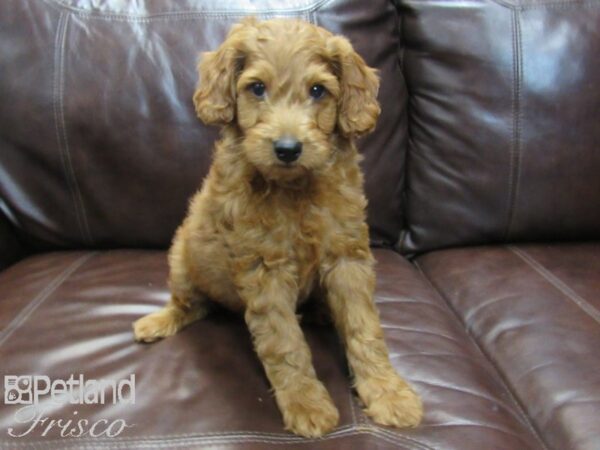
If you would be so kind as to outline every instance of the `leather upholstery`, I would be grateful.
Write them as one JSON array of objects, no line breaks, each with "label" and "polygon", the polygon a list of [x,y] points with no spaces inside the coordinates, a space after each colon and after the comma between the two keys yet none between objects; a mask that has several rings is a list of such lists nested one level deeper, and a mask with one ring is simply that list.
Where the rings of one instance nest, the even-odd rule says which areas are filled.
[{"label": "leather upholstery", "polygon": [[[437,1],[395,0],[400,14],[388,0],[158,0],[0,0],[0,376],[41,374],[56,379],[81,374],[90,379],[136,377],[136,402],[131,405],[40,405],[49,419],[122,420],[134,425],[115,438],[63,438],[56,426],[42,437],[42,424],[23,438],[10,438],[7,430],[24,431],[15,407],[0,401],[0,449],[248,448],[468,450],[596,450],[600,441],[600,382],[597,349],[600,345],[600,244],[584,240],[600,239],[600,144],[599,109],[600,0],[441,0]],[[351,388],[343,350],[331,326],[310,324],[307,310],[304,325],[316,368],[340,411],[340,427],[322,439],[306,440],[285,432],[261,365],[255,355],[242,319],[220,310],[169,339],[152,345],[134,344],[130,323],[168,301],[166,248],[210,162],[210,149],[218,131],[199,124],[191,104],[198,52],[219,46],[230,24],[248,14],[301,17],[348,36],[367,61],[380,69],[382,116],[375,132],[362,141],[372,241],[378,263],[376,300],[393,363],[424,398],[425,422],[413,431],[375,426],[363,413]],[[503,244],[523,240],[544,240],[544,244]],[[411,262],[399,253],[421,255]],[[485,242],[488,247],[464,247]]]},{"label": "leather upholstery", "polygon": [[600,164],[598,115],[600,100],[600,68],[594,55],[600,54],[598,27],[600,20],[600,2],[537,0],[503,1],[482,0],[459,2],[446,0],[431,2],[402,0],[404,72],[409,91],[410,140],[407,170],[407,230],[401,248],[409,253],[457,245],[539,240],[579,240],[600,238],[600,178],[597,174]]},{"label": "leather upholstery", "polygon": [[600,361],[597,356],[600,342],[600,243],[585,244],[535,245],[458,249],[430,253],[418,259],[418,264],[453,309],[499,371],[549,445],[557,449],[596,449],[600,440],[600,424],[597,419],[600,408]]},{"label": "leather upholstery", "polygon": [[[198,187],[209,166],[216,129],[203,126],[195,116],[191,98],[197,80],[196,65],[200,52],[215,49],[222,41],[231,25],[247,15],[300,17],[349,36],[369,64],[379,69],[382,80],[380,99],[384,110],[376,132],[362,141],[370,202],[369,219],[374,244],[392,245],[401,233],[400,204],[406,134],[405,89],[399,89],[397,17],[393,5],[385,0],[367,2],[307,0],[293,2],[264,1],[258,6],[252,2],[176,1],[143,1],[135,2],[67,0],[10,0],[0,2],[0,65],[0,95],[4,101],[0,109],[0,165],[4,182],[0,183],[0,194],[14,224],[20,228],[33,247],[66,248],[131,246],[138,247],[164,247],[169,244],[176,226],[182,221],[189,198]],[[19,125],[26,116],[29,126]]]},{"label": "leather upholstery", "polygon": [[[242,318],[224,313],[213,314],[165,341],[150,345],[134,344],[129,324],[140,316],[157,309],[169,298],[165,281],[167,268],[164,251],[122,251],[53,253],[29,258],[0,274],[0,292],[6,293],[0,303],[0,374],[43,374],[55,379],[81,373],[88,378],[123,378],[136,374],[136,401],[134,405],[98,405],[52,406],[48,401],[39,405],[53,418],[85,417],[91,421],[121,419],[136,425],[114,438],[83,438],[71,444],[54,431],[43,438],[36,431],[18,441],[24,443],[51,441],[60,449],[77,448],[85,444],[123,445],[134,449],[151,443],[162,448],[206,448],[212,445],[222,448],[265,448],[265,444],[295,444],[298,448],[317,449],[481,449],[484,441],[489,448],[522,449],[542,449],[542,444],[502,380],[456,320],[453,313],[409,262],[390,250],[377,250],[378,272],[376,299],[394,365],[410,380],[425,398],[426,419],[420,428],[404,432],[374,425],[362,412],[351,390],[346,366],[337,337],[330,326],[304,326],[318,375],[329,389],[341,415],[340,426],[323,440],[306,440],[283,432],[281,419],[262,368],[253,351],[250,338]],[[23,429],[15,424],[15,406],[0,404],[0,445],[11,445],[5,431],[9,426],[22,433]]]}]

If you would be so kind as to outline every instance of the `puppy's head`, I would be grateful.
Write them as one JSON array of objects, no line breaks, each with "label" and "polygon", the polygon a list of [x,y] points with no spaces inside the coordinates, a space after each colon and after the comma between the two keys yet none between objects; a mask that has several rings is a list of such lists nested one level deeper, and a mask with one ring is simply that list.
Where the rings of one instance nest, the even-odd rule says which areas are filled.
[{"label": "puppy's head", "polygon": [[289,181],[313,171],[326,170],[336,149],[334,143],[336,135],[351,138],[368,133],[374,128],[380,109],[376,99],[379,83],[375,70],[368,67],[345,38],[333,35],[326,30],[302,21],[281,19],[259,22],[253,19],[248,19],[233,27],[224,43],[216,51],[203,54],[199,67],[200,79],[199,86],[194,95],[194,102],[198,116],[205,124],[234,125],[240,133],[243,156],[268,179]]}]

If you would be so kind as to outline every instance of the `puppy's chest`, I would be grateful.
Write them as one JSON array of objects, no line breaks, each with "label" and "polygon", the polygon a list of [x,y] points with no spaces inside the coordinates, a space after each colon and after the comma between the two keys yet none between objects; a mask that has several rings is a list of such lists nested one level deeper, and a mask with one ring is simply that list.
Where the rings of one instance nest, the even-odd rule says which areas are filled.
[{"label": "puppy's chest", "polygon": [[303,204],[297,204],[291,203],[286,205],[265,203],[249,207],[246,214],[238,219],[234,225],[234,233],[237,237],[237,242],[232,244],[236,249],[232,249],[237,256],[250,260],[255,258],[270,268],[284,267],[295,272],[298,276],[301,285],[303,279],[307,279],[316,273],[322,256],[325,251],[326,236],[331,226],[327,211],[323,206],[307,202]]},{"label": "puppy's chest", "polygon": [[295,208],[282,208],[271,210],[266,209],[253,220],[240,222],[240,228],[246,228],[245,232],[256,235],[255,243],[258,249],[269,250],[286,253],[290,257],[295,254],[301,254],[321,246],[326,230],[325,218],[318,207],[312,205]]}]

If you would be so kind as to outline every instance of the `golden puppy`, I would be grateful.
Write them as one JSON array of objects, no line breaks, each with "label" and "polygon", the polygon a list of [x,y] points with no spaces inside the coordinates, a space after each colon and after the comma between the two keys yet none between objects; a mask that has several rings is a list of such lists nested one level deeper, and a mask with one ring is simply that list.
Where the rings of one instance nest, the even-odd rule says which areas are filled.
[{"label": "golden puppy", "polygon": [[296,316],[296,307],[314,292],[321,292],[344,342],[356,389],[368,415],[377,423],[401,427],[417,426],[422,416],[421,401],[408,384],[396,374],[390,362],[373,297],[375,278],[365,215],[366,201],[354,138],[373,130],[380,111],[376,98],[379,84],[376,74],[353,49],[348,40],[309,23],[282,19],[259,22],[251,18],[233,27],[220,49],[204,54],[199,66],[200,84],[193,97],[198,117],[206,124],[222,125],[222,137],[215,147],[213,164],[200,190],[192,200],[187,218],[177,231],[169,254],[171,299],[165,308],[133,323],[136,340],[148,342],[171,335],[206,314],[209,299],[243,312],[256,350],[271,383],[287,429],[304,436],[321,436],[336,426],[339,414],[323,384],[316,377],[309,350]]}]

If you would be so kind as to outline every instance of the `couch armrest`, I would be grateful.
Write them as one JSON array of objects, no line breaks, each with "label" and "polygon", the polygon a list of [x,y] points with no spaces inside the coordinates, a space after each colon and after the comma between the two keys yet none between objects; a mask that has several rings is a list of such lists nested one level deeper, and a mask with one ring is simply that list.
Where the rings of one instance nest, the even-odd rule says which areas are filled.
[{"label": "couch armrest", "polygon": [[0,211],[0,271],[17,261],[23,256],[24,252],[16,233],[13,227],[3,214]]}]

